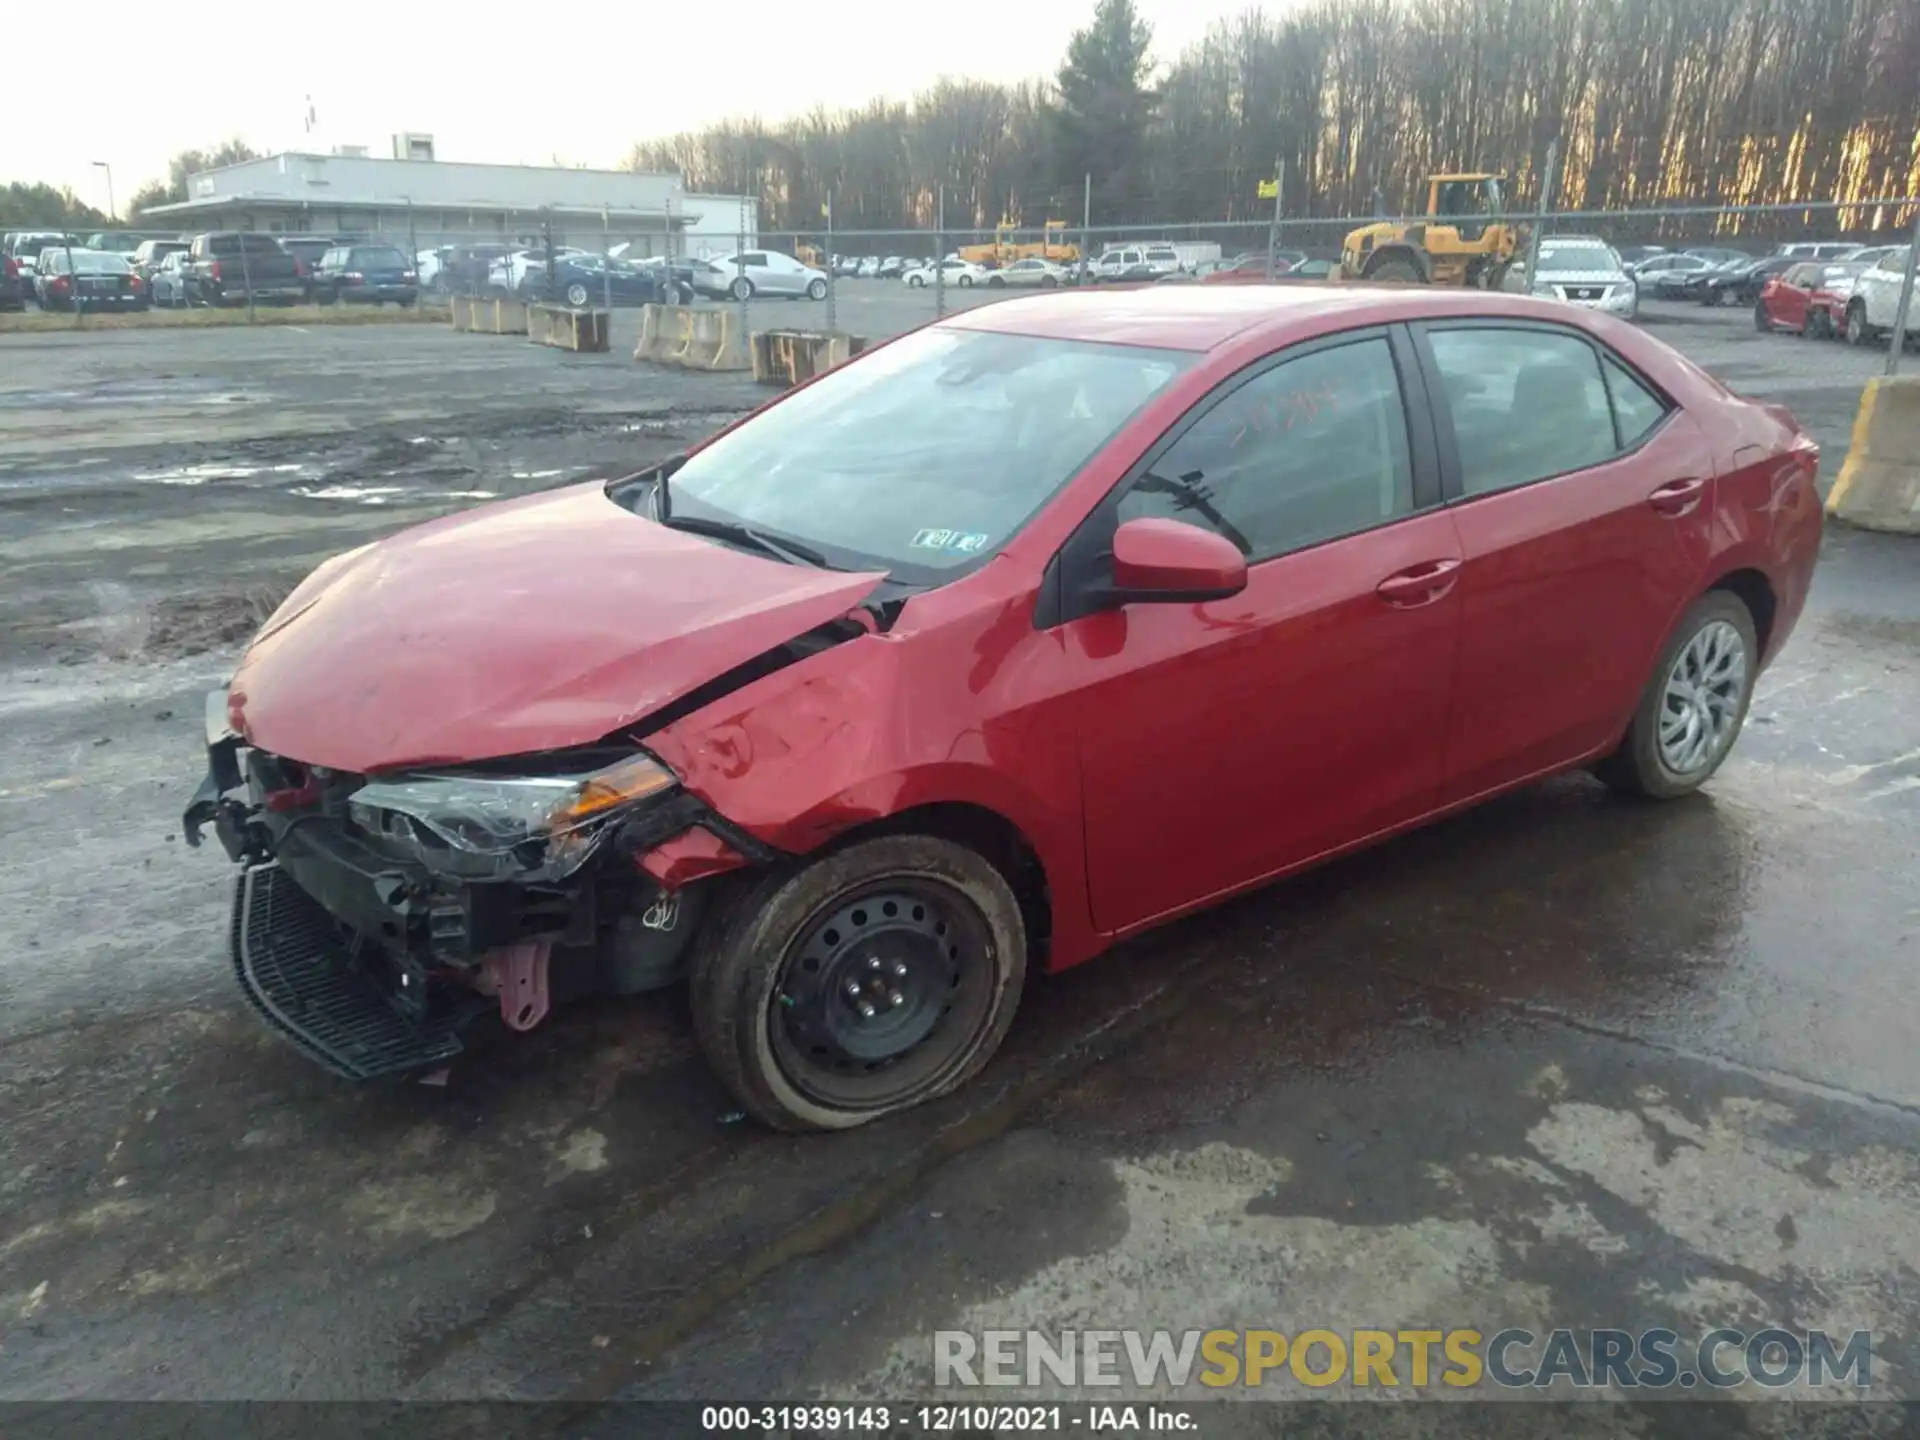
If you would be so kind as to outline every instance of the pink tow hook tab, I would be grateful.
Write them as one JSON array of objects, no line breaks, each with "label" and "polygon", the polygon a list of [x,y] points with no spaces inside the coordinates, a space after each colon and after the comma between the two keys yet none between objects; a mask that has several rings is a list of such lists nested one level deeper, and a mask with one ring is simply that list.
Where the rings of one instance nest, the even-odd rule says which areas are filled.
[{"label": "pink tow hook tab", "polygon": [[497,993],[504,1023],[513,1030],[526,1031],[539,1024],[549,1010],[549,963],[551,941],[538,941],[518,944],[489,952],[483,962],[484,985]]}]

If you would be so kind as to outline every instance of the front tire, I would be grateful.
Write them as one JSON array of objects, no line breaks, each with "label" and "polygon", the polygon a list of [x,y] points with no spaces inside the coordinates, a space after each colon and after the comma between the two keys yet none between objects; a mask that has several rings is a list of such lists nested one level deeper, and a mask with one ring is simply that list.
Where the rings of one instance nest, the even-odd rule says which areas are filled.
[{"label": "front tire", "polygon": [[745,276],[735,278],[729,287],[728,293],[738,302],[746,302],[752,298],[754,291],[753,283]]},{"label": "front tire", "polygon": [[1597,776],[1617,792],[1670,800],[1694,792],[1716,772],[1739,735],[1750,704],[1760,658],[1753,617],[1741,599],[1726,591],[1711,591],[1689,608],[1661,653],[1620,748],[1595,768]]},{"label": "front tire", "polygon": [[971,276],[964,274],[958,277],[958,285],[962,288],[971,288],[974,282]]},{"label": "front tire", "polygon": [[823,301],[826,297],[828,288],[825,279],[815,279],[809,283],[807,290],[807,297],[813,301]]},{"label": "front tire", "polygon": [[1849,306],[1846,314],[1845,337],[1848,344],[1857,347],[1865,347],[1871,345],[1877,337],[1875,330],[1868,322],[1864,302],[1854,301]]},{"label": "front tire", "polygon": [[1764,303],[1760,302],[1755,305],[1753,312],[1755,327],[1758,332],[1763,334],[1771,332],[1774,327],[1769,317]]},{"label": "front tire", "polygon": [[1378,283],[1422,283],[1422,277],[1417,267],[1408,260],[1395,258],[1382,261],[1366,274],[1366,279]]},{"label": "front tire", "polygon": [[924,278],[917,275],[908,277],[906,282],[909,288],[923,288],[925,283]]},{"label": "front tire", "polygon": [[797,867],[780,867],[740,893],[704,926],[690,968],[690,1000],[695,1037],[710,1066],[748,1113],[783,1131],[847,1129],[950,1092],[978,1072],[997,1049],[1012,1022],[1026,972],[1026,937],[1017,900],[1003,875],[978,852],[936,837],[903,833],[856,842]]}]

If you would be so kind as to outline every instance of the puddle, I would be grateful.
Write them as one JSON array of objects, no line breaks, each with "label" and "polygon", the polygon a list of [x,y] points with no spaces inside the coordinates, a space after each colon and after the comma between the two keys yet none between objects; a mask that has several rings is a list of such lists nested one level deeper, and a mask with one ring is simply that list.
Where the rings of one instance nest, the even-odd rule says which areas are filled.
[{"label": "puddle", "polygon": [[289,493],[314,500],[358,503],[370,505],[384,505],[394,496],[406,493],[405,486],[369,486],[346,484],[331,484],[319,486],[294,486]]},{"label": "puddle", "polygon": [[298,474],[308,467],[298,463],[248,466],[200,464],[152,471],[135,471],[132,476],[134,480],[173,485],[196,485],[215,480],[243,480],[265,475]]}]

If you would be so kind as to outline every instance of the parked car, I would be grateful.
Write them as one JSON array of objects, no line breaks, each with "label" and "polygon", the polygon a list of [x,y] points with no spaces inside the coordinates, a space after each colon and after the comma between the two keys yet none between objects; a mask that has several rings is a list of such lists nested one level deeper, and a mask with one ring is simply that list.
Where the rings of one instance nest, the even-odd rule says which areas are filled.
[{"label": "parked car", "polygon": [[125,259],[119,253],[62,247],[43,250],[35,281],[35,300],[42,310],[145,311],[150,302],[145,285]]},{"label": "parked car", "polygon": [[340,246],[355,243],[349,238],[309,235],[278,236],[283,249],[300,261],[307,273],[315,270],[328,252]]},{"label": "parked car", "polygon": [[[524,248],[502,252],[488,263],[487,284],[493,290],[515,294],[524,294],[532,283],[530,272],[544,269],[546,262],[546,249]],[[555,260],[587,255],[591,252],[572,246],[555,246],[553,252]]]},{"label": "parked car", "polygon": [[782,1129],[844,1130],[952,1091],[982,1069],[1009,1031],[1031,967],[1059,972],[1153,926],[1557,772],[1591,768],[1616,790],[1669,800],[1699,790],[1736,744],[1756,682],[1795,631],[1822,539],[1817,447],[1782,407],[1736,397],[1651,335],[1569,306],[1462,288],[1203,290],[1148,287],[1119,296],[1047,294],[969,310],[864,352],[696,448],[641,472],[449,514],[327,561],[287,597],[207,704],[206,776],[183,817],[191,841],[209,824],[239,868],[230,928],[236,976],[262,1020],[337,1073],[362,1078],[444,1066],[482,1012],[524,1032],[563,997],[684,984],[695,1043],[744,1111]]},{"label": "parked car", "polygon": [[710,263],[726,280],[725,294],[741,301],[759,295],[825,300],[828,282],[824,273],[782,252],[754,250],[716,257]]},{"label": "parked car", "polygon": [[696,271],[705,267],[706,262],[682,257],[650,257],[629,262],[631,266],[652,275],[659,303],[674,304],[687,304],[692,302],[697,291],[695,281]]},{"label": "parked car", "polygon": [[[1254,284],[1267,282],[1267,257],[1263,254],[1242,256],[1232,261],[1221,262],[1215,267],[1199,275],[1200,284]],[[1276,255],[1274,278],[1279,278],[1293,272],[1294,264]]]},{"label": "parked car", "polygon": [[883,261],[881,257],[868,256],[862,258],[859,262],[855,273],[858,278],[878,278]]},{"label": "parked car", "polygon": [[1144,247],[1122,246],[1103,251],[1087,268],[1088,279],[1094,283],[1142,283],[1151,282],[1168,271],[1157,270],[1147,262]]},{"label": "parked car", "polygon": [[1595,236],[1559,235],[1543,237],[1538,249],[1537,270],[1525,280],[1530,295],[1594,309],[1628,320],[1638,316],[1638,287],[1617,253],[1602,239]]},{"label": "parked car", "polygon": [[290,303],[304,298],[306,282],[300,263],[280,245],[275,236],[260,232],[225,231],[204,233],[192,239],[185,279],[190,304],[213,306],[244,303],[248,300]]},{"label": "parked car", "polygon": [[191,302],[188,286],[191,258],[188,250],[174,250],[165,254],[158,264],[152,268],[146,276],[151,303],[158,308],[186,308]]},{"label": "parked car", "polygon": [[1755,258],[1749,252],[1735,248],[1705,245],[1686,248],[1685,252],[1706,260],[1712,265],[1723,266],[1748,262]]},{"label": "parked car", "polygon": [[1654,256],[1667,253],[1666,247],[1649,244],[1635,244],[1614,247],[1622,262],[1629,270]]},{"label": "parked car", "polygon": [[85,237],[85,246],[89,250],[120,254],[131,262],[132,256],[144,239],[139,233],[122,230],[109,230],[95,233]]},{"label": "parked car", "polygon": [[877,278],[896,278],[903,273],[908,263],[902,256],[889,256],[882,259],[876,269]]},{"label": "parked car", "polygon": [[390,244],[358,244],[332,247],[323,254],[311,273],[310,283],[314,300],[323,305],[337,302],[412,305],[418,297],[417,271],[404,253]]},{"label": "parked car", "polygon": [[183,240],[157,240],[149,239],[141,242],[136,248],[130,262],[136,274],[149,281],[166,256],[175,253],[184,253],[190,249],[190,242]]},{"label": "parked car", "polygon": [[[954,256],[950,256],[938,262],[938,269],[944,273],[944,284],[950,287],[967,288],[986,283],[991,273],[985,268]],[[935,265],[931,262],[915,265],[903,271],[901,278],[906,285],[912,288],[931,286],[935,283]]]},{"label": "parked car", "polygon": [[1762,259],[1750,260],[1712,272],[1703,277],[1697,299],[1703,304],[1711,306],[1732,305],[1753,305],[1767,282],[1799,262],[1788,256],[1775,256]]},{"label": "parked car", "polygon": [[1652,256],[1627,269],[1644,296],[1650,294],[1661,299],[1680,299],[1689,280],[1710,267],[1708,262],[1700,257],[1672,252]]},{"label": "parked car", "polygon": [[988,272],[983,282],[990,288],[1055,288],[1072,282],[1071,272],[1057,263],[1038,257],[1028,257],[1017,260],[1001,269]]},{"label": "parked car", "polygon": [[[669,287],[678,292],[664,263],[609,261],[598,255],[564,257],[555,262],[555,284],[551,292],[558,301],[576,309],[598,307],[610,301],[615,306],[674,302],[666,297]],[[529,277],[535,288],[529,292],[529,298],[548,293],[544,284],[544,266]]]},{"label": "parked car", "polygon": [[452,245],[447,247],[433,278],[435,288],[444,293],[474,295],[481,293],[490,286],[492,266],[510,254],[510,248],[502,243]]},{"label": "parked car", "polygon": [[30,291],[30,282],[25,278],[17,261],[11,255],[0,255],[0,311],[17,311],[25,309],[25,303]]},{"label": "parked car", "polygon": [[1800,260],[1829,260],[1838,261],[1852,258],[1862,249],[1859,244],[1848,242],[1795,242],[1778,245],[1774,256]]},{"label": "parked car", "polygon": [[[1867,345],[1876,343],[1893,328],[1897,313],[1899,297],[1909,261],[1909,247],[1901,247],[1883,256],[1856,277],[1844,311],[1844,335],[1850,344]],[[1910,338],[1920,338],[1920,319],[1909,316]]]},{"label": "parked car", "polygon": [[1856,260],[1820,265],[1820,277],[1808,299],[1808,333],[1816,338],[1839,338],[1844,332],[1847,305],[1855,289],[1858,278],[1871,266]]},{"label": "parked car", "polygon": [[1704,268],[1687,275],[1679,297],[1699,304],[1706,298],[1709,283],[1717,278],[1744,272],[1753,262],[1752,256],[1739,259],[1707,263]]},{"label": "parked car", "polygon": [[30,290],[38,269],[39,258],[45,249],[62,248],[84,249],[77,237],[62,232],[42,231],[12,231],[5,254],[13,259]]},{"label": "parked car", "polygon": [[833,272],[836,277],[852,278],[858,274],[861,261],[859,257],[851,256],[835,256],[833,263]]},{"label": "parked car", "polygon": [[1763,332],[1782,328],[1816,338],[1827,338],[1837,333],[1839,316],[1844,315],[1845,297],[1852,292],[1852,280],[1866,268],[1851,262],[1835,263],[1808,260],[1796,262],[1770,278],[1759,292],[1754,309],[1756,328]]},{"label": "parked car", "polygon": [[1873,247],[1863,247],[1846,258],[1846,262],[1869,266],[1902,247],[1895,245],[1884,245]]}]

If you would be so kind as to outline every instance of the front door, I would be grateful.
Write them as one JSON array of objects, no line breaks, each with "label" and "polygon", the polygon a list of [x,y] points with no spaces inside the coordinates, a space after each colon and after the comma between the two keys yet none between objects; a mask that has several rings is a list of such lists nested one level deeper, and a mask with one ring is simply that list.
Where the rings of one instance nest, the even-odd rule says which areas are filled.
[{"label": "front door", "polygon": [[1421,326],[1452,512],[1463,550],[1459,668],[1447,741],[1446,802],[1457,802],[1587,757],[1616,738],[1648,678],[1656,654],[1703,572],[1710,550],[1715,471],[1711,450],[1696,425],[1614,355],[1585,336],[1559,327],[1503,321]]},{"label": "front door", "polygon": [[1436,802],[1459,623],[1459,541],[1439,498],[1430,434],[1411,437],[1399,374],[1413,363],[1411,347],[1376,330],[1292,351],[1234,378],[1189,412],[1096,520],[1107,525],[1156,515],[1212,528],[1235,542],[1250,561],[1247,589],[1220,602],[1135,604],[1068,617],[1063,646],[1074,670],[1093,921],[1103,932],[1129,929],[1424,814]]}]

